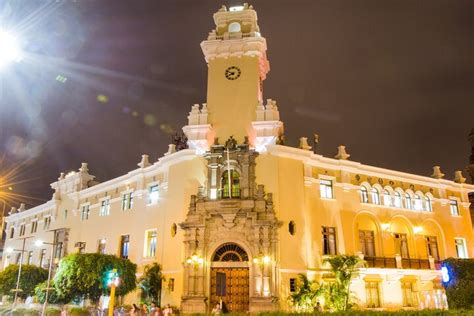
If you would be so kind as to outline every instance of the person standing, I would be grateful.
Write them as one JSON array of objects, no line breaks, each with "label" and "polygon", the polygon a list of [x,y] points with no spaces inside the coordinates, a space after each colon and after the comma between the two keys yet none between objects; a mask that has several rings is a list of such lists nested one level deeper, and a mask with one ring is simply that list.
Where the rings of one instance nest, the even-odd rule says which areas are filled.
[{"label": "person standing", "polygon": [[171,316],[173,313],[173,309],[172,309],[170,304],[167,304],[165,309],[163,311],[163,315],[166,316]]},{"label": "person standing", "polygon": [[132,304],[132,307],[130,311],[130,316],[137,316],[141,315],[139,313],[140,311],[137,305],[136,304]]}]

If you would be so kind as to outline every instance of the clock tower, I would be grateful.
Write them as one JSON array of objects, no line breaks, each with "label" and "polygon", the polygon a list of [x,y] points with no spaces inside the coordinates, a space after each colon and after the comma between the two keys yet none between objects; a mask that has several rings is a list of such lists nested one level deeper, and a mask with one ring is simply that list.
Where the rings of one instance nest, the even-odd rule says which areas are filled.
[{"label": "clock tower", "polygon": [[263,96],[263,83],[270,68],[266,53],[267,47],[265,38],[261,36],[259,27],[257,23],[257,14],[251,5],[246,4],[228,9],[224,6],[213,16],[216,27],[209,34],[207,39],[200,44],[208,67],[207,103],[194,105],[188,117],[188,125],[184,126],[183,130],[187,137],[189,147],[202,154],[210,150],[210,146],[214,144],[217,137],[221,145],[232,136],[235,141],[240,144],[248,142],[249,146],[260,152],[266,150],[266,145],[277,143],[283,132],[283,124],[280,120],[276,101],[268,99],[264,105]]}]

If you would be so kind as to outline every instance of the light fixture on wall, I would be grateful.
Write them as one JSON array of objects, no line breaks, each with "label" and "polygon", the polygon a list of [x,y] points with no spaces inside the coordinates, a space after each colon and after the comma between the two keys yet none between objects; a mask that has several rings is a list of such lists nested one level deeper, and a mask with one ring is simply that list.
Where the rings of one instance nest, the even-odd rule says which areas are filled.
[{"label": "light fixture on wall", "polygon": [[255,264],[264,265],[269,264],[271,262],[271,258],[267,255],[265,255],[261,252],[260,251],[259,255],[254,258],[253,261]]},{"label": "light fixture on wall", "polygon": [[381,227],[383,231],[389,231],[390,227],[390,223],[383,223],[382,222]]},{"label": "light fixture on wall", "polygon": [[420,234],[423,230],[424,229],[420,226],[415,226],[413,229],[414,233],[416,234]]}]

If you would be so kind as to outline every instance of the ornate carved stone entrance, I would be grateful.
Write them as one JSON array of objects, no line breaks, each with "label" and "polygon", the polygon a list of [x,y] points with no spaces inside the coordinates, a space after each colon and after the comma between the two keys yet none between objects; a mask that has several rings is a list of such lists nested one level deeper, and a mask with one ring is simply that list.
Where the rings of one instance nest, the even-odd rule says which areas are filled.
[{"label": "ornate carved stone entrance", "polygon": [[277,254],[278,232],[281,222],[277,220],[273,207],[272,194],[264,192],[264,186],[255,184],[255,159],[259,155],[246,144],[239,145],[231,138],[226,142],[226,146],[215,144],[204,156],[208,161],[208,180],[205,187],[200,188],[197,196],[191,196],[189,210],[185,220],[179,225],[184,231],[184,278],[181,308],[184,313],[209,312],[221,297],[231,311],[247,311],[254,312],[278,309],[277,286]]},{"label": "ornate carved stone entrance", "polygon": [[228,243],[223,245],[215,252],[211,266],[210,299],[211,306],[214,306],[222,300],[224,307],[230,312],[245,312],[249,310],[249,288],[250,284],[249,279],[248,254],[240,247],[233,243]]}]

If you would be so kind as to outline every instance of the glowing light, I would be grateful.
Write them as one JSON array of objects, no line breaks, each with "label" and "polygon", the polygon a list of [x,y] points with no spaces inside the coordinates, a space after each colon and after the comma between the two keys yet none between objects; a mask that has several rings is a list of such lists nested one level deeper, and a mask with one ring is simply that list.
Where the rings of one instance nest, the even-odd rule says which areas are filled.
[{"label": "glowing light", "polygon": [[5,251],[8,253],[12,253],[13,252],[13,248],[9,247],[8,248],[7,247]]},{"label": "glowing light", "polygon": [[43,241],[41,240],[36,240],[35,243],[36,246],[39,247],[43,245]]},{"label": "glowing light", "polygon": [[107,103],[109,100],[108,96],[102,94],[98,94],[100,95],[97,95],[97,101],[101,103]]},{"label": "glowing light", "polygon": [[0,67],[4,66],[11,62],[19,62],[21,59],[21,52],[19,44],[17,38],[13,35],[5,31],[0,30]]},{"label": "glowing light", "polygon": [[419,226],[415,226],[413,229],[414,233],[417,234],[421,233],[423,230],[423,228]]},{"label": "glowing light", "polygon": [[441,267],[442,278],[443,282],[447,283],[448,281],[449,283],[450,278],[449,271],[447,267],[446,266],[442,266],[444,267]]},{"label": "glowing light", "polygon": [[56,80],[57,81],[63,83],[65,83],[67,81],[67,77],[65,77],[61,75],[57,75]]},{"label": "glowing light", "polygon": [[234,7],[230,7],[229,10],[231,12],[241,11],[244,10],[244,6],[232,6]]},{"label": "glowing light", "polygon": [[382,222],[381,227],[383,231],[388,231],[390,227],[390,224],[388,223],[383,223]]},{"label": "glowing light", "polygon": [[264,256],[263,258],[263,262],[266,264],[270,263],[271,259],[269,256]]}]

